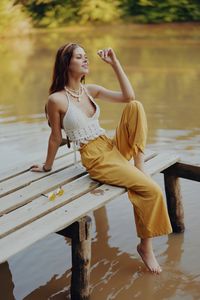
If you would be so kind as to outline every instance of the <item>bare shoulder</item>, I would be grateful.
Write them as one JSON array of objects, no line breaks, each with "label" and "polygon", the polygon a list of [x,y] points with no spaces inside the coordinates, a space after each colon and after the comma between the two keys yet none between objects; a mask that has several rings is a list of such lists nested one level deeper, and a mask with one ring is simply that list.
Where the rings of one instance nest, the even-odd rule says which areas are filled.
[{"label": "bare shoulder", "polygon": [[98,85],[94,84],[85,84],[84,86],[87,90],[90,95],[94,98],[95,98],[99,95],[98,94],[102,87]]},{"label": "bare shoulder", "polygon": [[56,92],[51,94],[48,96],[48,100],[46,104],[46,107],[49,113],[49,110],[59,111],[61,112],[66,110],[67,101],[66,100],[66,96],[61,90],[60,92]]},{"label": "bare shoulder", "polygon": [[65,95],[62,91],[57,92],[53,93],[48,96],[48,101],[54,103],[61,103],[59,102],[64,100],[66,96]]}]

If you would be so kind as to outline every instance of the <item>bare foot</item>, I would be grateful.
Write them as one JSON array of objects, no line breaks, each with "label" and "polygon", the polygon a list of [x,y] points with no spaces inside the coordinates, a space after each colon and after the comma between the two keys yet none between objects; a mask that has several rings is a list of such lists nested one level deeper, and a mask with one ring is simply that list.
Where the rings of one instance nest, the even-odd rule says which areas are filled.
[{"label": "bare foot", "polygon": [[152,250],[148,251],[143,249],[142,245],[140,244],[138,244],[137,249],[138,252],[146,266],[152,273],[159,274],[163,271],[162,270],[156,259],[154,254]]}]

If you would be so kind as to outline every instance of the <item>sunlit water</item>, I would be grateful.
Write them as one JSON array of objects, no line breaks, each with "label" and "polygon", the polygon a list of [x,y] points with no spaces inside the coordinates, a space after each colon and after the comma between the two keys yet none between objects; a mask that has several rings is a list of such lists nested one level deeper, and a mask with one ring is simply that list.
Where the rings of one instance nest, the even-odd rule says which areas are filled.
[{"label": "sunlit water", "polygon": [[[85,47],[90,60],[90,74],[86,81],[99,84],[112,89],[119,89],[118,82],[110,66],[100,61],[96,54],[97,50],[109,46],[113,47],[134,87],[137,97],[144,105],[147,114],[149,127],[148,148],[158,151],[176,151],[182,159],[191,163],[200,164],[199,156],[200,152],[199,89],[200,67],[200,25],[189,25],[141,26],[110,26],[105,28],[82,29],[37,33],[27,38],[4,40],[0,42],[0,130],[1,172],[27,161],[31,163],[39,159],[44,160],[49,130],[44,118],[43,109],[47,96],[55,53],[58,47],[68,41],[77,41]],[[134,224],[132,206],[126,196],[121,197],[95,212],[93,217],[93,233],[91,279],[91,300],[127,300],[136,299],[145,300],[182,299],[187,300],[200,299],[200,267],[199,252],[200,244],[199,235],[200,187],[199,183],[181,179],[181,184],[185,213],[186,230],[184,234],[171,235],[155,239],[155,252],[164,270],[161,276],[153,276],[146,272],[136,252],[137,239]],[[8,263],[0,266],[0,300],[20,299],[35,299],[40,300],[69,298],[71,255],[70,241],[53,234],[11,258]],[[112,133],[117,124],[124,105],[108,103],[102,100],[98,100],[101,110],[101,125]],[[154,178],[163,187],[162,174]]]}]

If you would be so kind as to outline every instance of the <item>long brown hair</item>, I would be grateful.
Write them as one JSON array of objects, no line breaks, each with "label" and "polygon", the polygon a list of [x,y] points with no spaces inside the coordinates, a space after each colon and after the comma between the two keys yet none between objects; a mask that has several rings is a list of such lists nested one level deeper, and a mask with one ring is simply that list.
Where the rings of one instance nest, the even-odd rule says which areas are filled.
[{"label": "long brown hair", "polygon": [[[49,94],[51,94],[58,91],[63,90],[65,85],[67,85],[69,80],[68,75],[68,70],[69,66],[73,53],[74,49],[78,48],[79,47],[84,48],[79,45],[75,43],[67,43],[59,48],[57,52],[54,65],[52,81],[51,85],[49,89]],[[81,79],[81,82],[84,81],[85,77],[84,75]]]}]

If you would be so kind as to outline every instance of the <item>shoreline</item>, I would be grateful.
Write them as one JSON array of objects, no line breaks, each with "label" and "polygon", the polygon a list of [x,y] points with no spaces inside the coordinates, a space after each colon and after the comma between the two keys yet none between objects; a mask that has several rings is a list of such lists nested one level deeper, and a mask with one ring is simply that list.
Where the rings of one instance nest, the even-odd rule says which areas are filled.
[{"label": "shoreline", "polygon": [[[20,38],[29,37],[40,34],[51,33],[72,33],[77,32],[75,33],[95,32],[99,28],[105,29],[109,29],[110,32],[114,32],[119,30],[119,28],[130,27],[136,30],[143,29],[143,30],[151,28],[151,29],[156,31],[159,30],[176,30],[185,29],[186,27],[190,29],[194,29],[198,30],[200,27],[200,21],[192,22],[191,21],[187,22],[155,23],[136,23],[128,21],[126,22],[116,22],[107,24],[101,23],[81,25],[70,25],[66,24],[65,26],[52,28],[48,28],[34,27],[27,30],[19,34],[13,33],[6,33],[6,35],[0,35],[0,40],[15,38]],[[169,33],[172,34],[172,32]]]}]

